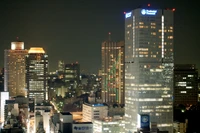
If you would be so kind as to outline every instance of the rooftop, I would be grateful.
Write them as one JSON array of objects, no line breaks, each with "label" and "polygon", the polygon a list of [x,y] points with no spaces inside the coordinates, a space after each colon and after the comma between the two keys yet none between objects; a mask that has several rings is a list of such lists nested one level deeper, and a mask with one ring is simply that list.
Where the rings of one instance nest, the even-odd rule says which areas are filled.
[{"label": "rooftop", "polygon": [[41,53],[44,54],[45,52],[42,47],[31,47],[29,51],[28,50],[29,55],[31,53],[35,53],[33,54],[37,53]]},{"label": "rooftop", "polygon": [[60,114],[65,115],[73,115],[69,112],[60,112]]}]

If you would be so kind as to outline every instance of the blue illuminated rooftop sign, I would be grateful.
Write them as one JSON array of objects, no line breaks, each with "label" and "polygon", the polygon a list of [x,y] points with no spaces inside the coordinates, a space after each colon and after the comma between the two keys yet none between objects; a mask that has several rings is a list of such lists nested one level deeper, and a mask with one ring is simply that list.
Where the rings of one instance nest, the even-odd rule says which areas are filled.
[{"label": "blue illuminated rooftop sign", "polygon": [[156,15],[157,11],[158,10],[152,10],[142,9],[141,12],[142,15]]},{"label": "blue illuminated rooftop sign", "polygon": [[93,104],[92,106],[96,107],[105,106],[104,104]]},{"label": "blue illuminated rooftop sign", "polygon": [[131,17],[132,13],[133,12],[129,12],[128,14],[127,12],[125,16],[126,18]]}]

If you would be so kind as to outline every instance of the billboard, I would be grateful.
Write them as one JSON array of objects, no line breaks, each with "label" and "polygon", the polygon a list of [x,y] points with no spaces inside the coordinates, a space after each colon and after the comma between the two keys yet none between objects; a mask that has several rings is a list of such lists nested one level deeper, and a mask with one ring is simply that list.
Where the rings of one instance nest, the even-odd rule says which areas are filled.
[{"label": "billboard", "polygon": [[73,124],[73,130],[72,128],[73,132],[74,133],[93,133],[93,124],[91,123],[87,123],[89,124],[85,123],[79,124],[81,123],[77,124]]},{"label": "billboard", "polygon": [[149,114],[138,114],[138,128],[140,128],[145,129],[150,128],[150,118]]}]

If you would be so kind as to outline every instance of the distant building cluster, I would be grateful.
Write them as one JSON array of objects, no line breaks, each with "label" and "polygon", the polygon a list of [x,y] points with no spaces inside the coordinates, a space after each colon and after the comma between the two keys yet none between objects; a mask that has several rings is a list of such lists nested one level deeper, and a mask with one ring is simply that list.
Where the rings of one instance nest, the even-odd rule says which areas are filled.
[{"label": "distant building cluster", "polygon": [[174,64],[174,9],[153,9],[149,4],[147,7],[143,7],[124,13],[125,17],[125,36],[124,41],[112,41],[109,34],[108,40],[103,41],[101,45],[101,68],[97,74],[92,74],[84,73],[81,69],[81,65],[77,62],[69,63],[62,60],[58,60],[58,67],[56,71],[52,72],[49,71],[50,64],[47,52],[41,47],[32,47],[28,50],[24,48],[24,42],[20,41],[11,42],[11,49],[4,50],[4,66],[0,72],[0,120],[2,133],[16,133],[20,132],[27,133],[185,133],[200,132],[198,125],[194,120],[200,116],[200,82],[197,68],[195,64]]}]

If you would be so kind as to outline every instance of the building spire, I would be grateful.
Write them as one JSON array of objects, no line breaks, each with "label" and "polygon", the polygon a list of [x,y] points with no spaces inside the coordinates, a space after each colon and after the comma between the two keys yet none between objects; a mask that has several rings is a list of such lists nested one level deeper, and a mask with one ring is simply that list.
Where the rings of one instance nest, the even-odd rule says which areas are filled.
[{"label": "building spire", "polygon": [[108,41],[111,41],[111,32],[109,32],[108,35]]}]

